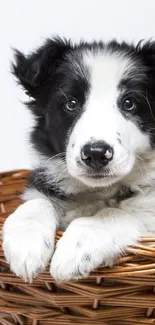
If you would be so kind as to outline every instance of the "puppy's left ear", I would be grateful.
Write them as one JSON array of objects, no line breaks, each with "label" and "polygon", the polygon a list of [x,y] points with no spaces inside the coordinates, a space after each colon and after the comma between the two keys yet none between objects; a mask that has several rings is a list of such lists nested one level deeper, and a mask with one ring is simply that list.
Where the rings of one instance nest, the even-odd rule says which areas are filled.
[{"label": "puppy's left ear", "polygon": [[143,41],[140,41],[137,46],[136,48],[136,52],[141,56],[141,58],[148,69],[148,72],[155,75],[155,41],[149,41],[144,43]]},{"label": "puppy's left ear", "polygon": [[28,95],[36,99],[40,93],[41,89],[47,82],[49,78],[51,79],[53,74],[57,68],[67,51],[71,49],[70,41],[63,40],[59,38],[52,39],[48,39],[43,46],[36,51],[27,56],[15,49],[15,62],[12,63],[12,72],[16,77],[18,81],[23,87]]}]

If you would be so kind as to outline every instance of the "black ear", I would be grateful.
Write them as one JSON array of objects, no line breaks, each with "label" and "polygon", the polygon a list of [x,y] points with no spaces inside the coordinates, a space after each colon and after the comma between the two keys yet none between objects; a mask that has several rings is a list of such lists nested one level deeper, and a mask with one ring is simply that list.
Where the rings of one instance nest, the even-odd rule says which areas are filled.
[{"label": "black ear", "polygon": [[39,92],[41,87],[46,83],[49,77],[51,78],[53,73],[63,57],[65,53],[71,49],[70,41],[63,40],[59,38],[52,39],[48,39],[43,46],[39,48],[36,52],[31,53],[30,55],[26,56],[18,50],[15,50],[15,61],[12,65],[12,73],[17,77],[18,81],[24,88],[29,96],[36,98]]},{"label": "black ear", "polygon": [[150,41],[144,42],[143,40],[139,42],[136,48],[136,51],[140,56],[143,61],[143,62],[148,69],[148,72],[150,72],[150,74],[155,75],[155,41]]}]

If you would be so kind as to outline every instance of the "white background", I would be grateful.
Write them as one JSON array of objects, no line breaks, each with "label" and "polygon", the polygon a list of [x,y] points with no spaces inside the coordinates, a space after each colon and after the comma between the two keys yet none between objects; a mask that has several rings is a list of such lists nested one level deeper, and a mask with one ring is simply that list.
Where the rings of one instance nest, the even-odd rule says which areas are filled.
[{"label": "white background", "polygon": [[27,133],[32,123],[31,117],[21,102],[25,100],[25,96],[20,88],[16,84],[13,77],[10,73],[10,60],[12,57],[11,47],[15,47],[27,53],[39,45],[47,37],[57,34],[61,36],[71,37],[75,40],[82,38],[89,40],[96,39],[100,39],[107,40],[114,37],[121,39],[138,41],[139,39],[155,37],[155,0],[58,0],[6,0],[0,2],[0,172],[20,168],[30,168],[32,160],[30,157],[27,142]]}]

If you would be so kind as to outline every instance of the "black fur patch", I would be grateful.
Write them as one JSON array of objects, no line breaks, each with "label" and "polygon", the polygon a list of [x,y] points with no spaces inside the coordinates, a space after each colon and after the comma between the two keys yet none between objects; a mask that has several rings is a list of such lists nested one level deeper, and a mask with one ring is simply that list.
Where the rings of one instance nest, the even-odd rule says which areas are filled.
[{"label": "black fur patch", "polygon": [[122,187],[118,193],[117,192],[116,199],[119,204],[121,201],[126,200],[134,196],[135,194],[136,196],[136,192],[134,191],[129,187],[124,186],[123,189]]},{"label": "black fur patch", "polygon": [[34,170],[30,176],[29,176],[27,184],[27,189],[31,189],[33,188],[37,189],[40,192],[49,197],[54,197],[63,200],[67,200],[68,198],[62,190],[61,191],[58,184],[50,184],[52,183],[51,180],[49,185],[48,183],[44,173],[44,169],[39,168],[35,170]]}]

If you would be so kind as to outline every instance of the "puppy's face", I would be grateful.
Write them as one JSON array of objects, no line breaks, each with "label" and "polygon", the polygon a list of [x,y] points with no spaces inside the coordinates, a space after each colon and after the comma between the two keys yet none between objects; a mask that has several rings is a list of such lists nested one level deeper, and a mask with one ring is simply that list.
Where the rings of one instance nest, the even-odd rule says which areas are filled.
[{"label": "puppy's face", "polygon": [[154,102],[155,98],[154,93],[154,44],[147,44],[142,47],[135,48],[126,44],[118,44],[114,42],[105,45],[101,43],[97,44],[82,43],[74,47],[70,43],[59,40],[49,41],[37,52],[26,59],[21,53],[17,53],[17,64],[13,66],[14,72],[28,92],[34,99],[29,105],[38,117],[36,127],[32,134],[32,141],[38,151],[49,157],[59,154],[65,155],[68,172],[75,178],[89,186],[107,186],[121,179],[131,172],[142,157],[154,144],[154,113],[155,107]]}]

